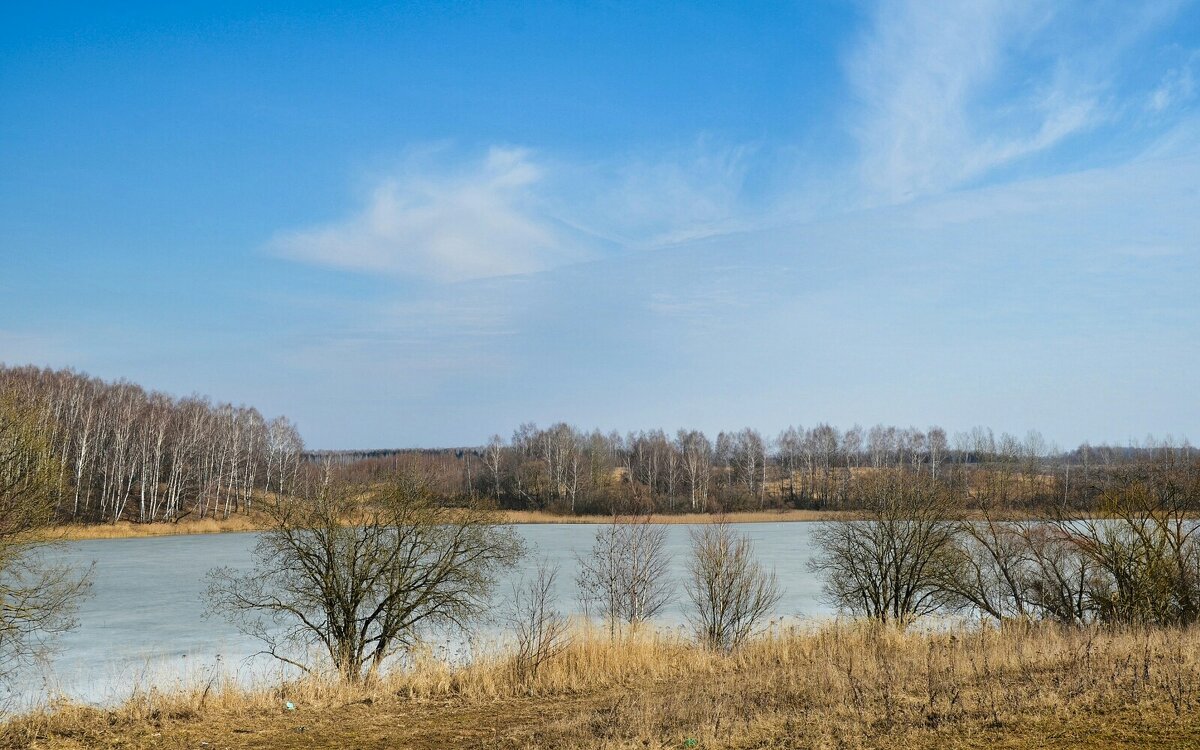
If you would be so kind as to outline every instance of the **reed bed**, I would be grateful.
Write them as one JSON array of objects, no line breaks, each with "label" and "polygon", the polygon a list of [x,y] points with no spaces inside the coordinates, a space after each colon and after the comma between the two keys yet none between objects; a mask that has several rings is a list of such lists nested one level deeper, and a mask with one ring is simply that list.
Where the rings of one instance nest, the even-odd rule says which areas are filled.
[{"label": "reed bed", "polygon": [[[147,537],[257,531],[266,527],[266,521],[258,516],[237,514],[226,518],[186,519],[175,523],[165,522],[139,523],[124,521],[114,523],[63,525],[52,528],[45,534],[50,538],[67,541]],[[737,523],[808,522],[852,519],[855,514],[845,511],[818,511],[789,509],[737,512],[726,514],[725,519]],[[612,516],[599,515],[579,516],[561,515],[540,511],[496,511],[496,522],[511,524],[598,524],[611,522]],[[709,513],[656,514],[651,517],[655,523],[674,524],[700,524],[713,522],[719,516]]]},{"label": "reed bed", "polygon": [[47,531],[46,536],[52,539],[67,541],[208,534],[255,531],[264,528],[260,518],[238,514],[225,518],[212,518],[185,520],[173,523],[169,522],[137,523],[125,521],[113,523],[66,525],[57,526]]},{"label": "reed bed", "polygon": [[604,629],[577,627],[568,646],[530,676],[518,677],[511,654],[499,648],[457,667],[431,654],[420,654],[370,685],[349,685],[325,678],[309,678],[257,689],[219,681],[171,691],[138,690],[120,705],[106,709],[59,702],[8,720],[0,730],[0,748],[160,747],[428,747],[473,746],[551,748],[712,748],[801,747],[835,748],[1004,747],[1200,747],[1200,629],[1074,629],[1038,624],[1015,624],[1001,628],[957,625],[905,631],[864,623],[844,622],[809,626],[777,625],[733,654],[702,649],[678,632],[623,632],[612,638]]}]

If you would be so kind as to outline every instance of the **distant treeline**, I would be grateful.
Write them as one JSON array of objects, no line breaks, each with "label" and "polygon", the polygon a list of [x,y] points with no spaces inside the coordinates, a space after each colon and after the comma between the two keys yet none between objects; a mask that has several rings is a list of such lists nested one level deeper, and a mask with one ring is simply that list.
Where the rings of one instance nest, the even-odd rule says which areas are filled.
[{"label": "distant treeline", "polygon": [[61,520],[85,522],[127,520],[142,521],[174,521],[186,517],[224,516],[251,508],[255,491],[286,489],[298,468],[303,447],[298,431],[285,417],[268,421],[254,408],[210,401],[198,396],[177,398],[124,381],[108,382],[73,371],[0,366],[0,393],[37,424],[57,467],[57,511]]},{"label": "distant treeline", "polygon": [[108,382],[73,371],[0,366],[0,395],[17,403],[43,430],[58,465],[58,514],[70,521],[155,521],[205,517],[252,510],[256,492],[286,492],[297,471],[332,470],[352,480],[368,481],[398,471],[420,474],[445,504],[487,499],[503,508],[578,514],[654,511],[664,513],[773,509],[858,510],[868,504],[866,482],[873,474],[898,472],[927,478],[945,489],[961,507],[1029,512],[1052,507],[1087,511],[1099,509],[1112,483],[1127,481],[1131,471],[1151,464],[1191,473],[1200,471],[1200,452],[1186,442],[1148,440],[1141,445],[1052,448],[1036,430],[1019,437],[982,428],[950,434],[940,427],[789,427],[772,438],[751,428],[709,436],[698,430],[618,432],[584,431],[563,423],[544,428],[524,423],[507,440],[497,435],[481,448],[306,451],[296,427],[284,417],[267,421],[255,408],[215,403],[198,396],[176,398],[123,381]]},{"label": "distant treeline", "polygon": [[489,498],[504,508],[580,514],[649,511],[665,513],[773,509],[856,510],[866,505],[865,479],[873,474],[902,472],[923,476],[947,489],[963,507],[1032,511],[1051,507],[1093,511],[1103,504],[1106,489],[1136,468],[1151,464],[1184,467],[1190,472],[1200,471],[1200,451],[1185,442],[1148,440],[1139,446],[1083,446],[1067,451],[1052,448],[1036,430],[1021,438],[979,427],[950,435],[941,428],[854,427],[844,430],[823,423],[811,428],[788,427],[772,439],[753,429],[719,433],[714,440],[697,430],[681,430],[672,436],[661,430],[623,434],[583,431],[562,423],[544,429],[525,423],[507,440],[495,435],[484,448],[381,452],[342,462],[345,473],[365,479],[400,469],[421,472],[446,499]]}]

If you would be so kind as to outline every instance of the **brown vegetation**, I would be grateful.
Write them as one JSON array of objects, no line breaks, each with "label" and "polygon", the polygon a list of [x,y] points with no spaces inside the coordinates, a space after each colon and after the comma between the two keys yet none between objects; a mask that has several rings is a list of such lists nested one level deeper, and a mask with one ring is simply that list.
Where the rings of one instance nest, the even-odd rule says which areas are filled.
[{"label": "brown vegetation", "polygon": [[232,515],[228,518],[212,517],[201,519],[192,519],[178,522],[138,523],[126,521],[115,523],[60,525],[47,529],[46,534],[53,538],[70,541],[83,540],[166,536],[258,531],[265,526],[256,515]]},{"label": "brown vegetation", "polygon": [[603,631],[583,630],[533,674],[512,669],[512,656],[495,654],[458,669],[428,658],[366,686],[310,679],[259,691],[208,685],[181,692],[143,691],[112,710],[63,704],[13,719],[0,730],[0,748],[344,748],[348,747],[671,748],[747,748],[770,747],[858,748],[1193,747],[1200,742],[1200,629],[1108,629],[1019,624],[998,628],[951,627],[920,633],[858,622],[806,628],[779,627],[730,653],[706,649],[675,635],[645,631],[613,640]]},{"label": "brown vegetation", "polygon": [[[142,523],[128,522],[92,524],[66,524],[49,528],[44,532],[49,537],[64,540],[108,539],[260,531],[267,527],[267,522],[261,514],[253,513],[225,518],[186,519],[175,523]],[[813,522],[821,521],[846,520],[857,516],[851,511],[767,510],[729,513],[723,518],[732,523]],[[494,522],[504,524],[605,524],[611,522],[612,517],[603,515],[567,516],[541,511],[496,510],[492,513]],[[658,514],[651,516],[652,523],[673,524],[701,524],[713,522],[721,517],[710,513],[685,513],[672,515]]]},{"label": "brown vegetation", "polygon": [[[1166,461],[1198,471],[1200,454],[1186,442],[1117,447],[1083,445],[1067,452],[1051,446],[1034,430],[1022,438],[981,428],[950,434],[940,428],[853,427],[843,430],[827,424],[786,428],[774,437],[750,428],[718,433],[713,440],[698,430],[591,433],[560,422],[547,428],[523,424],[506,440],[496,435],[485,446],[442,449],[305,452],[296,427],[283,417],[267,420],[253,408],[150,392],[125,381],[105,382],[76,372],[0,366],[0,389],[37,418],[59,467],[53,482],[58,520],[81,524],[191,522],[253,514],[265,495],[288,492],[288,486],[307,470],[330,467],[345,480],[366,484],[397,472],[420,476],[442,505],[453,506],[488,500],[501,509],[555,517],[810,510],[824,514],[868,509],[871,474],[901,471],[937,481],[962,509],[1038,516],[1065,510],[1088,514],[1103,512],[1106,493],[1140,466]],[[211,530],[212,524],[199,523],[196,530]]]}]

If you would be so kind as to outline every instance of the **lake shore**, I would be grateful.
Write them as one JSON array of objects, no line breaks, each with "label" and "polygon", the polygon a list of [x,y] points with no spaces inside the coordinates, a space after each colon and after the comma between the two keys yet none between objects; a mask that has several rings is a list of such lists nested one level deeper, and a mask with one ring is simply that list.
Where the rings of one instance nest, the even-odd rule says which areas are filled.
[{"label": "lake shore", "polygon": [[251,690],[213,683],[172,691],[141,691],[114,709],[62,703],[0,723],[0,748],[60,750],[97,747],[215,748],[476,747],[527,748],[703,748],[707,750],[778,747],[889,749],[1022,748],[1196,747],[1200,740],[1200,628],[1113,630],[1022,624],[1006,627],[903,632],[863,623],[845,622],[810,628],[777,628],[730,654],[704,649],[678,634],[646,633],[610,638],[601,630],[576,631],[570,643],[531,676],[519,677],[511,656],[500,653],[457,668],[429,657],[369,685],[354,686],[314,679]]},{"label": "lake shore", "polygon": [[[186,519],[175,523],[135,523],[126,521],[98,524],[58,525],[48,530],[45,535],[49,538],[70,541],[247,532],[260,531],[266,527],[262,521],[251,516],[234,515],[227,518]],[[729,521],[739,523],[813,522],[852,519],[855,513],[847,511],[817,511],[789,509],[730,513],[724,517]],[[495,511],[498,522],[522,525],[547,524],[599,524],[611,522],[611,516],[600,515],[570,516],[538,511]],[[680,514],[657,514],[651,517],[656,523],[675,524],[710,523],[720,516],[708,513],[684,513]]]}]

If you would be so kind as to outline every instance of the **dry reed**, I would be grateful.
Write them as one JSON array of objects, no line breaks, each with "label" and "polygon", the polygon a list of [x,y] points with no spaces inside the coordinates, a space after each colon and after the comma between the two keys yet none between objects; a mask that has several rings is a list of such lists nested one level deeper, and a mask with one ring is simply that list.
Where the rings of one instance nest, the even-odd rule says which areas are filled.
[{"label": "dry reed", "polygon": [[[115,523],[62,525],[49,530],[46,535],[52,538],[69,541],[257,531],[266,527],[263,518],[238,514],[225,518],[187,519],[174,523],[167,522],[139,523],[124,521]],[[790,509],[730,513],[725,517],[734,523],[807,522],[848,519],[853,517],[853,513],[842,511],[815,511]],[[597,524],[611,522],[611,516],[598,515],[580,516],[559,515],[541,511],[496,511],[496,522],[512,524]],[[706,513],[685,513],[671,515],[657,514],[651,517],[655,523],[674,524],[695,524],[712,522],[717,516]]]},{"label": "dry reed", "polygon": [[[214,747],[335,747],[369,745],[428,747],[481,744],[512,747],[661,747],[740,748],[773,746],[820,747],[968,747],[984,742],[999,747],[1022,747],[1036,739],[1043,745],[1101,747],[1112,741],[1184,747],[1200,742],[1200,628],[1107,630],[1018,623],[1002,628],[960,626],[904,632],[863,622],[800,627],[779,625],[731,655],[702,649],[677,633],[642,631],[609,639],[607,631],[579,628],[568,647],[531,677],[519,678],[508,654],[498,651],[456,668],[428,655],[370,685],[354,686],[317,678],[293,681],[267,689],[245,689],[231,683],[200,685],[180,692],[140,691],[119,707],[99,708],[60,703],[11,719],[0,731],[0,747],[194,747],[203,741]],[[299,708],[294,713],[282,709],[288,700]]]}]

